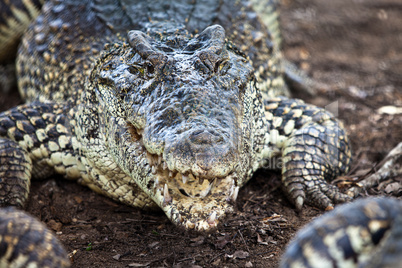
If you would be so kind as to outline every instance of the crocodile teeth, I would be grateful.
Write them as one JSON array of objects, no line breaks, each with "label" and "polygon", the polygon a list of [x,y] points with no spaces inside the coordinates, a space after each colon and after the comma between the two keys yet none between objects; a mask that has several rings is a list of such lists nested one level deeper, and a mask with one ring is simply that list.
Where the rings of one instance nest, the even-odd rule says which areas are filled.
[{"label": "crocodile teeth", "polygon": [[152,166],[151,171],[152,169],[152,174],[156,175],[154,174],[156,174],[156,170],[155,166]]},{"label": "crocodile teeth", "polygon": [[173,177],[173,172],[171,171],[169,171],[169,177]]},{"label": "crocodile teeth", "polygon": [[189,221],[188,219],[187,222],[186,221],[185,226],[189,229],[194,229],[195,228],[195,224],[194,223]]},{"label": "crocodile teeth", "polygon": [[178,220],[182,223],[184,220],[181,215],[182,214],[178,214]]},{"label": "crocodile teeth", "polygon": [[158,156],[158,165],[160,165],[162,161],[162,157],[160,156]]},{"label": "crocodile teeth", "polygon": [[235,182],[236,181],[232,180],[232,184],[230,188],[228,198],[227,196],[227,201],[235,201],[237,199],[239,188],[238,186],[235,186]]},{"label": "crocodile teeth", "polygon": [[153,166],[153,157],[147,154],[146,156],[150,166]]},{"label": "crocodile teeth", "polygon": [[216,226],[216,211],[214,211],[207,219],[208,224],[211,226]]},{"label": "crocodile teeth", "polygon": [[163,170],[166,170],[168,167],[166,162],[163,162]]},{"label": "crocodile teeth", "polygon": [[189,177],[183,174],[182,173],[182,178],[183,184],[186,184],[189,178]]},{"label": "crocodile teeth", "polygon": [[237,186],[235,187],[234,188],[230,196],[230,198],[233,202],[236,201],[238,195],[239,189],[239,187]]},{"label": "crocodile teeth", "polygon": [[172,199],[169,193],[167,184],[164,185],[163,193],[164,199],[164,203],[165,205],[168,204],[172,201]]}]

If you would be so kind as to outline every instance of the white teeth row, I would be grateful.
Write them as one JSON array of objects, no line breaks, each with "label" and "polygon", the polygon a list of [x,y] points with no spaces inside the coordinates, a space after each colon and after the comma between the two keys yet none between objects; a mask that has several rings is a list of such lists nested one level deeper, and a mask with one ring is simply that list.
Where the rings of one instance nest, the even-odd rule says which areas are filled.
[{"label": "white teeth row", "polygon": [[[181,176],[181,177],[183,184],[185,184],[190,180],[192,181],[197,180],[201,186],[203,184],[205,179],[191,174],[186,175],[182,174],[179,173],[179,176]],[[173,178],[177,177],[178,172],[169,171],[169,178]],[[151,171],[153,175],[156,175],[157,173],[157,167],[155,166],[151,166]],[[164,165],[166,165],[166,166],[162,167],[165,169],[167,169],[167,165],[167,164],[164,161]],[[219,178],[218,180],[220,181]]]},{"label": "white teeth row", "polygon": [[190,173],[191,174],[186,175],[184,174],[180,174],[182,179],[183,184],[186,184],[189,180],[194,181],[196,180],[201,185],[203,184],[205,179],[197,176],[194,176],[194,175]]},{"label": "white teeth row", "polygon": [[[162,156],[156,155],[152,155],[148,153],[147,152],[147,157],[149,164],[151,167],[151,171],[153,175],[157,174],[157,171],[158,167],[162,167],[163,170],[168,170],[168,166],[166,162],[164,161]],[[192,175],[191,173],[187,175],[181,174],[180,173],[183,184],[185,184],[190,180],[192,181],[197,180],[201,186],[203,184],[205,179],[200,177]],[[174,171],[169,170],[168,174],[170,178],[172,178],[176,177],[178,173]]]},{"label": "white teeth row", "polygon": [[166,162],[164,161],[162,156],[160,155],[152,155],[147,153],[147,158],[150,166],[162,165],[162,166],[165,171],[168,167]]}]

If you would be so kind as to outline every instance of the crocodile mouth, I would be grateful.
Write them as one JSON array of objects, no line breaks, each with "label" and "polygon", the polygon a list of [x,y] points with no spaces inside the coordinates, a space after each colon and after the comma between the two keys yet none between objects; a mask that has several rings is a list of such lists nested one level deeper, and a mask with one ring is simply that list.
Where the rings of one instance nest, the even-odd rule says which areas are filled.
[{"label": "crocodile mouth", "polygon": [[[142,145],[149,165],[152,179],[148,183],[148,187],[150,191],[150,197],[158,204],[173,223],[186,229],[195,229],[199,231],[207,231],[215,228],[223,217],[229,212],[233,211],[232,204],[236,201],[239,190],[237,183],[237,177],[234,172],[224,177],[210,177],[196,176],[190,171],[182,173],[176,170],[170,170],[167,163],[162,155],[154,154],[147,151],[144,145]],[[130,131],[134,140],[142,144],[142,131],[130,126]]]},{"label": "crocodile mouth", "polygon": [[169,217],[173,223],[186,229],[195,229],[199,231],[207,231],[215,228],[223,217],[228,213],[232,211],[232,205],[237,199],[239,188],[237,185],[236,176],[231,174],[223,178],[206,178],[198,177],[188,172],[184,174],[177,171],[169,170],[162,156],[154,155],[147,152],[147,156],[154,179],[154,199]]},{"label": "crocodile mouth", "polygon": [[[214,178],[206,178],[201,176],[197,176],[190,172],[181,173],[175,170],[173,171],[169,169],[167,164],[161,155],[157,155],[151,154],[147,152],[147,157],[151,170],[152,174],[157,177],[156,186],[167,184],[167,187],[174,187],[178,189],[180,193],[187,197],[193,198],[197,198],[202,199],[208,195],[215,186],[221,184],[223,178],[216,177]],[[235,201],[237,197],[237,192],[233,191],[230,197],[231,201]],[[233,180],[233,186],[237,183]],[[166,199],[169,199],[168,195]]]},{"label": "crocodile mouth", "polygon": [[[171,200],[168,189],[176,188],[183,196],[196,199],[204,199],[208,194],[213,193],[213,190],[220,185],[225,178],[234,177],[230,175],[224,177],[206,178],[194,175],[190,172],[181,173],[175,170],[173,171],[169,169],[167,164],[162,156],[153,154],[146,152],[147,157],[152,173],[156,178],[155,183],[155,188],[163,186],[164,190],[164,196],[166,200]],[[238,193],[237,181],[233,178],[231,184],[233,188],[228,196],[227,201],[236,201]]]}]

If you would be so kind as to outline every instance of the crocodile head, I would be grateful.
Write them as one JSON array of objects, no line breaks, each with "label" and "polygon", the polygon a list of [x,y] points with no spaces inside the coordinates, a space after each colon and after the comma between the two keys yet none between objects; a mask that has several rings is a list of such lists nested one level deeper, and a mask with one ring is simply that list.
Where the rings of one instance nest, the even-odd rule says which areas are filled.
[{"label": "crocodile head", "polygon": [[206,230],[213,229],[227,212],[232,211],[233,202],[237,197],[239,187],[249,178],[254,156],[253,149],[253,131],[256,113],[252,106],[259,100],[254,83],[253,68],[245,55],[225,40],[225,30],[220,26],[215,24],[194,37],[180,31],[169,34],[145,34],[139,31],[129,31],[128,36],[128,43],[114,44],[102,57],[92,74],[90,79],[94,86],[102,114],[106,143],[114,160],[168,216],[172,222],[187,229]]}]

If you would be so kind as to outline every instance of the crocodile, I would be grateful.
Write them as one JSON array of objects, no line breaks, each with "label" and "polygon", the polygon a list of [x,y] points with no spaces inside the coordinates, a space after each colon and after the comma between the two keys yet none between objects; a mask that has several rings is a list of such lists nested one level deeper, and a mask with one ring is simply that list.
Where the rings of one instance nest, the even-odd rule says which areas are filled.
[{"label": "crocodile", "polygon": [[[351,161],[350,145],[341,123],[328,111],[289,97],[289,87],[299,83],[281,55],[276,6],[276,1],[167,1],[65,1],[53,0],[45,3],[38,16],[22,37],[16,61],[19,91],[25,103],[0,114],[0,206],[23,207],[28,197],[31,178],[45,178],[58,173],[118,202],[144,209],[161,209],[175,225],[186,230],[213,231],[233,209],[240,189],[260,167],[282,169],[282,189],[299,211],[305,202],[323,209],[332,209],[334,205],[352,199],[328,181],[348,171]],[[15,19],[35,17],[37,1],[23,1],[21,8],[17,3],[6,4]],[[0,52],[1,61],[8,55]],[[2,30],[0,40],[6,38]]]},{"label": "crocodile", "polygon": [[[56,173],[80,183],[119,202],[144,209],[158,209],[163,211],[175,225],[186,230],[213,231],[233,209],[239,190],[259,168],[278,168],[282,170],[282,187],[290,201],[300,210],[305,202],[323,209],[332,209],[334,204],[351,200],[328,181],[348,171],[351,160],[350,146],[340,122],[325,110],[289,97],[289,88],[300,82],[281,55],[276,6],[276,1],[148,1],[49,1],[39,10],[39,2],[27,0],[10,4],[0,1],[1,10],[14,14],[15,21],[39,16],[24,34],[18,53],[17,66],[19,89],[25,103],[0,114],[0,206],[23,207],[28,197],[31,178],[46,178]],[[297,235],[283,257],[282,267],[315,267],[327,262],[332,267],[365,265],[369,267],[399,267],[400,257],[395,254],[395,248],[400,249],[401,202],[383,198],[361,200],[338,208],[311,223]],[[8,208],[0,210],[0,247],[8,249],[0,253],[0,265],[22,263],[40,267],[69,267],[67,255],[47,228],[23,212]],[[16,42],[7,35],[15,29],[4,32],[0,26],[0,63],[7,62],[10,52],[2,46],[5,39],[11,46]],[[38,243],[46,242],[41,250],[32,251]],[[25,233],[30,236],[29,241],[20,239]],[[8,21],[9,26],[20,24]]]},{"label": "crocodile", "polygon": [[[40,14],[24,35],[18,52],[17,69],[19,91],[26,103],[0,114],[0,154],[2,163],[16,163],[2,165],[0,198],[3,206],[23,206],[28,196],[31,177],[42,178],[58,173],[122,203],[146,209],[162,209],[176,226],[200,231],[214,229],[232,209],[240,189],[260,167],[281,168],[284,192],[299,210],[305,202],[324,209],[351,199],[326,181],[348,171],[351,159],[350,147],[344,130],[335,117],[325,110],[295,99],[276,96],[280,93],[287,95],[286,71],[279,48],[280,42],[274,1],[268,1],[265,10],[258,2],[238,1],[196,1],[150,2],[122,1],[118,2],[72,1],[50,1],[45,3]],[[271,159],[281,159],[276,166]]]}]

